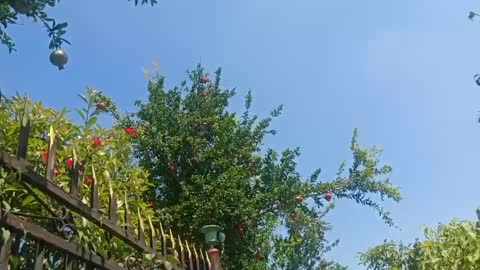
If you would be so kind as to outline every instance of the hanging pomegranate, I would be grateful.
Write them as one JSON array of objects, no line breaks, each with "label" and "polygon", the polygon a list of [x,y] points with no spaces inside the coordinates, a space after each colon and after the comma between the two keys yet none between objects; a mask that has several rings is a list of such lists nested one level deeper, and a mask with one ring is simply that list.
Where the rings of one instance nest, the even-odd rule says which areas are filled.
[{"label": "hanging pomegranate", "polygon": [[329,202],[331,201],[333,193],[332,195],[332,192],[328,191],[325,195],[325,199]]},{"label": "hanging pomegranate", "polygon": [[15,0],[14,2],[13,0],[12,6],[17,13],[24,14],[29,14],[32,12],[33,8],[34,7],[32,2],[29,0]]},{"label": "hanging pomegranate", "polygon": [[303,202],[304,198],[304,195],[302,194],[298,194],[300,195],[297,195],[295,199],[297,203],[299,203]]},{"label": "hanging pomegranate", "polygon": [[107,107],[107,103],[105,101],[101,101],[97,104],[96,109],[98,111],[102,111],[106,109]]},{"label": "hanging pomegranate", "polygon": [[68,56],[65,51],[64,51],[61,49],[57,49],[51,53],[50,56],[50,62],[60,70],[64,69],[64,65],[68,62]]}]

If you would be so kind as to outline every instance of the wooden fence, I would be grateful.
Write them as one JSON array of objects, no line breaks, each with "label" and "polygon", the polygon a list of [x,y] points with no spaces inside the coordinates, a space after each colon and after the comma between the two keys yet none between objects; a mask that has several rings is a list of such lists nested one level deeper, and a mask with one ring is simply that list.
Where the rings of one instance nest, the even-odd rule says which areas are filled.
[{"label": "wooden fence", "polygon": [[[171,230],[164,229],[161,223],[153,224],[151,217],[143,217],[139,210],[132,212],[138,215],[138,223],[135,227],[131,222],[132,211],[127,203],[123,204],[124,220],[126,224],[120,224],[117,220],[117,198],[110,187],[108,209],[108,219],[102,218],[101,212],[106,210],[99,209],[99,187],[95,180],[90,186],[90,201],[88,205],[80,200],[79,175],[80,165],[74,156],[73,169],[68,192],[54,183],[54,172],[56,156],[56,147],[55,136],[50,136],[49,143],[48,158],[46,172],[44,176],[33,170],[26,161],[30,126],[30,120],[21,121],[17,153],[13,154],[0,149],[0,166],[11,172],[18,172],[18,180],[25,189],[40,202],[57,221],[61,230],[73,225],[69,217],[70,212],[76,213],[99,227],[107,236],[119,239],[143,256],[147,254],[154,257],[159,262],[148,269],[166,269],[211,270],[212,266],[207,253],[200,247],[193,245],[174,236]],[[52,249],[60,266],[57,268],[66,270],[81,269],[91,270],[96,269],[121,270],[131,269],[119,262],[113,261],[74,243],[70,238],[61,236],[58,232],[34,222],[34,219],[19,215],[0,207],[0,228],[7,228],[11,233],[6,241],[0,241],[0,270],[10,270],[9,261],[14,255],[18,256],[18,247],[27,241],[34,244],[35,249],[32,269],[37,270],[45,269],[45,260],[52,260]],[[37,192],[41,192],[62,206],[63,211],[53,209],[39,198]]]}]

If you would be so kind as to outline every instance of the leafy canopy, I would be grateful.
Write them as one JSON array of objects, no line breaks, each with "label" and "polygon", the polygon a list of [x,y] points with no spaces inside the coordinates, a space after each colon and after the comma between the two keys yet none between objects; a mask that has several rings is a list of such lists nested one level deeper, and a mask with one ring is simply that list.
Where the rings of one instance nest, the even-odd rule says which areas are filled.
[{"label": "leafy canopy", "polygon": [[134,126],[139,132],[134,141],[134,151],[140,165],[148,171],[154,184],[148,192],[149,199],[156,201],[156,210],[159,216],[184,237],[196,237],[200,241],[198,229],[207,224],[219,224],[227,235],[223,250],[224,265],[229,269],[263,269],[267,266],[274,269],[344,269],[326,260],[324,256],[338,241],[328,241],[324,234],[332,228],[323,218],[335,205],[330,199],[347,199],[374,209],[388,225],[394,225],[389,213],[382,208],[377,199],[401,200],[399,189],[389,182],[390,166],[381,164],[378,158],[381,151],[375,147],[365,148],[358,143],[356,130],[350,146],[354,159],[347,170],[347,162],[341,164],[336,177],[332,179],[320,178],[321,170],[317,169],[305,180],[296,169],[299,148],[280,151],[263,146],[265,137],[277,133],[269,127],[273,119],[281,114],[282,106],[275,108],[267,118],[261,118],[251,114],[252,96],[250,91],[245,98],[245,110],[240,114],[228,111],[229,102],[236,92],[231,89],[222,89],[220,85],[221,69],[211,77],[199,66],[188,73],[188,80],[169,90],[165,89],[164,78],[157,72],[149,76],[148,87],[148,100],[136,102],[138,110],[121,118],[119,124],[123,126]]},{"label": "leafy canopy", "polygon": [[[49,48],[52,49],[57,49],[61,47],[63,43],[70,44],[68,40],[64,38],[68,24],[67,22],[58,23],[48,15],[47,11],[48,7],[53,8],[61,1],[59,0],[2,0],[0,3],[0,42],[7,47],[10,53],[15,50],[15,44],[12,38],[8,34],[6,30],[9,25],[16,24],[25,17],[32,20],[34,23],[41,22],[46,29],[50,39]],[[151,4],[153,6],[157,4],[157,0],[134,0],[134,4],[137,5]]]},{"label": "leafy canopy", "polygon": [[425,229],[425,241],[416,240],[413,244],[407,246],[392,242],[388,242],[370,249],[360,256],[361,264],[367,266],[367,269],[378,270],[388,269],[389,270],[423,270],[464,269],[478,269],[480,262],[480,207],[477,211],[479,218],[479,222],[469,221],[460,221],[454,220],[446,225],[440,224],[436,230],[429,228]]}]

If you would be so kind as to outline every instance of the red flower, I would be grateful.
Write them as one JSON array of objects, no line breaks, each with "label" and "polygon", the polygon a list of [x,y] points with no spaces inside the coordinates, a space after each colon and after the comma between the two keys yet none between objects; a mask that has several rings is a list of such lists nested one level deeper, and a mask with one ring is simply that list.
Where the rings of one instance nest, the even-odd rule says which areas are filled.
[{"label": "red flower", "polygon": [[102,146],[102,142],[100,138],[99,137],[96,137],[92,138],[92,140],[94,144],[95,147],[99,147]]},{"label": "red flower", "polygon": [[43,155],[43,160],[46,165],[48,162],[48,156],[49,158],[48,152],[44,152]]},{"label": "red flower", "polygon": [[135,129],[131,127],[128,127],[123,130],[128,134],[132,136],[136,136],[137,134],[137,133],[136,129]]},{"label": "red flower", "polygon": [[92,186],[91,185],[93,182],[93,178],[89,176],[86,176],[84,179],[84,184],[88,186]]},{"label": "red flower", "polygon": [[66,161],[66,165],[71,168],[74,166],[74,160],[72,158],[68,158]]}]

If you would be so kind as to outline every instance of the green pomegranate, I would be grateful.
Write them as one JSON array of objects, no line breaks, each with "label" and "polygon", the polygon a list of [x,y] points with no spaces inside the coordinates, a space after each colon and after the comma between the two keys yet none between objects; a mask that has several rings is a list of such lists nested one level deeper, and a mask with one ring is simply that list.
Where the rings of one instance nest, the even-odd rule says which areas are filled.
[{"label": "green pomegranate", "polygon": [[68,62],[68,56],[65,51],[64,51],[61,49],[57,49],[51,53],[50,56],[50,61],[53,65],[58,67],[59,71],[60,70],[64,69],[64,65]]},{"label": "green pomegranate", "polygon": [[30,14],[33,9],[34,5],[33,7],[32,1],[28,0],[15,0],[14,2],[13,0],[12,6],[16,12],[20,13],[21,14]]}]

